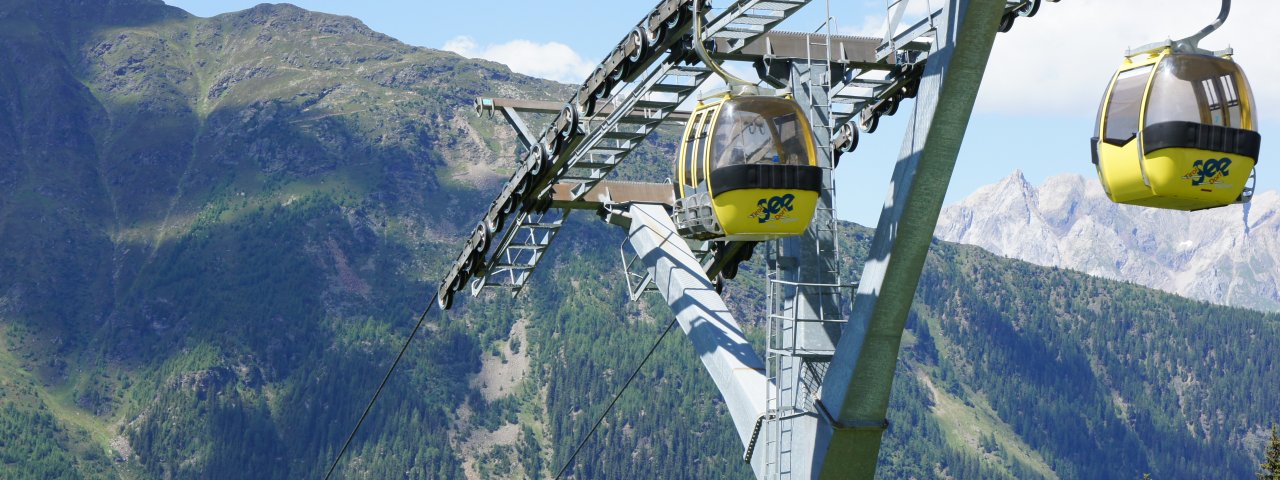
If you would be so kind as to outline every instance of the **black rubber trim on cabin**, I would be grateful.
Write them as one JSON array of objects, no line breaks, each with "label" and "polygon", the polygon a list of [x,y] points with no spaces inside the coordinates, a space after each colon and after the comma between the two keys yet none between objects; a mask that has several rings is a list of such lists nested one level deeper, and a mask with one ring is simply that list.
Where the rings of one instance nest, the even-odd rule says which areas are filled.
[{"label": "black rubber trim on cabin", "polygon": [[1122,139],[1108,138],[1103,138],[1102,142],[1116,146],[1123,147],[1136,138],[1137,135],[1136,132],[1131,134],[1126,138]]},{"label": "black rubber trim on cabin", "polygon": [[1090,151],[1092,159],[1092,163],[1097,166],[1099,162],[1099,137],[1092,137],[1090,140]]},{"label": "black rubber trim on cabin", "polygon": [[731,191],[741,189],[777,189],[819,191],[822,185],[822,171],[820,167],[804,165],[743,164],[722,167],[712,170],[709,178],[715,196]]},{"label": "black rubber trim on cabin", "polygon": [[1260,136],[1258,132],[1235,128],[1180,121],[1171,121],[1148,125],[1143,132],[1144,153],[1148,154],[1164,148],[1192,148],[1245,156],[1257,160],[1260,147]]}]

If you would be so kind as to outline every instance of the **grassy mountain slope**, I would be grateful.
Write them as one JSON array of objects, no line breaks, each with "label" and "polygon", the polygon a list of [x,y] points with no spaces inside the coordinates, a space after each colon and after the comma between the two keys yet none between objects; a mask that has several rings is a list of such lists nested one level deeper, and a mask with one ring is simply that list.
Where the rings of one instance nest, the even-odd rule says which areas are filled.
[{"label": "grassy mountain slope", "polygon": [[[150,0],[66,1],[0,0],[0,290],[0,327],[7,341],[0,362],[0,476],[7,478],[315,478],[321,476],[420,312],[446,263],[511,165],[513,138],[500,121],[474,116],[470,104],[477,94],[563,100],[566,87],[517,75],[499,65],[401,44],[350,19],[273,4],[203,20]],[[882,457],[884,478],[1137,477],[1144,471],[1169,476],[1247,472],[1260,450],[1258,430],[1273,417],[1275,369],[1265,346],[1278,337],[1276,317],[1198,304],[1134,287],[996,258],[972,248],[938,244],[926,269],[899,370]],[[656,298],[628,304],[614,251],[622,232],[579,213],[520,299],[497,292],[462,301],[447,315],[433,314],[339,469],[341,478],[536,478],[554,475],[671,317]],[[575,478],[744,478],[749,474],[722,405],[685,340],[671,334],[570,469]],[[661,179],[673,149],[667,134],[641,149],[618,174],[626,178]],[[726,292],[745,320],[763,307],[758,264],[752,264]],[[849,258],[861,258],[870,236],[865,229],[848,228],[843,247]]]}]

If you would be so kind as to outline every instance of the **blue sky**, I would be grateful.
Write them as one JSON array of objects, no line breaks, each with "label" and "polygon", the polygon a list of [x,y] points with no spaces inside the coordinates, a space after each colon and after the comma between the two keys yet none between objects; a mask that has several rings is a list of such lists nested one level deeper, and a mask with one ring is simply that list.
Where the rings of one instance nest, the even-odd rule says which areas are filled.
[{"label": "blue sky", "polygon": [[[1035,185],[1052,175],[1071,172],[1094,177],[1087,147],[1099,98],[1125,49],[1164,39],[1189,35],[1208,23],[1218,12],[1219,2],[1210,0],[1072,0],[1045,4],[1037,17],[1019,20],[1011,33],[999,34],[946,201],[953,202],[1020,169]],[[487,58],[509,64],[515,71],[576,84],[656,4],[655,0],[603,1],[599,0],[483,1],[441,3],[407,0],[293,0],[293,4],[311,10],[357,17],[374,29],[412,45],[456,51],[468,56]],[[1231,46],[1248,74],[1258,103],[1264,138],[1280,116],[1280,69],[1271,50],[1277,38],[1270,21],[1280,17],[1280,3],[1273,0],[1234,0],[1231,17],[1222,29],[1201,42],[1203,47],[1218,49]],[[863,135],[859,150],[843,159],[837,174],[839,217],[867,225],[875,225],[898,151],[910,104],[904,104],[897,116],[883,119],[875,134]],[[831,0],[831,12],[841,33],[875,35],[884,32],[885,0]],[[198,16],[209,16],[250,7],[261,2],[244,0],[165,0]],[[825,16],[825,2],[816,0],[780,28],[801,31],[815,29]],[[1264,139],[1257,185],[1260,191],[1280,188],[1280,175],[1270,169],[1269,142]],[[918,15],[942,0],[910,0],[910,14]],[[716,6],[728,4],[728,0],[714,0]]]}]

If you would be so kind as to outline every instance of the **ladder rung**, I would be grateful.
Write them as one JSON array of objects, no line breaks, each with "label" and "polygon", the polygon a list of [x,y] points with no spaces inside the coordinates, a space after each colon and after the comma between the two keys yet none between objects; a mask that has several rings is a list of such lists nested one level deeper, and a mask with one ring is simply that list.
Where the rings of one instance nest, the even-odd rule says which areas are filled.
[{"label": "ladder rung", "polygon": [[749,14],[745,14],[736,18],[730,25],[740,24],[755,25],[768,25],[779,22],[783,19],[783,15],[771,15]]},{"label": "ladder rung", "polygon": [[587,160],[581,160],[574,164],[573,168],[591,169],[595,169],[611,167],[615,166],[620,162],[595,162]]},{"label": "ladder rung", "polygon": [[612,147],[602,146],[596,146],[589,149],[588,151],[593,154],[607,156],[621,156],[628,153],[633,149],[629,148]]},{"label": "ladder rung", "polygon": [[615,131],[606,132],[602,138],[609,139],[632,140],[637,140],[642,139],[647,136],[649,132],[625,131],[621,131],[613,130]]},{"label": "ladder rung", "polygon": [[737,39],[746,39],[761,33],[753,31],[748,32],[727,29],[712,35],[716,38]]},{"label": "ladder rung", "polygon": [[751,6],[754,9],[784,11],[788,11],[802,6],[806,2],[802,1],[772,0],[774,1],[759,2]]},{"label": "ladder rung", "polygon": [[893,84],[894,80],[880,79],[876,79],[854,78],[848,82],[849,85],[870,86],[884,86]]},{"label": "ladder rung", "polygon": [[653,92],[670,93],[682,93],[692,91],[696,89],[696,87],[690,85],[668,84],[659,83],[654,85],[649,90]]},{"label": "ladder rung", "polygon": [[709,69],[703,67],[699,67],[683,66],[685,67],[674,68],[667,71],[665,75],[674,76],[680,76],[687,77],[708,75],[713,72]]},{"label": "ladder rung", "polygon": [[729,32],[744,32],[754,34],[763,34],[765,30],[762,25],[759,25],[747,23],[730,23],[718,33]]},{"label": "ladder rung", "polygon": [[500,263],[494,265],[494,268],[510,270],[522,270],[533,269],[537,265],[529,264],[510,264]]},{"label": "ladder rung", "polygon": [[513,250],[511,249],[522,250],[541,250],[545,249],[548,245],[547,244],[525,243],[512,243],[507,246],[507,250]]},{"label": "ladder rung", "polygon": [[866,101],[873,100],[876,98],[874,96],[870,96],[851,94],[847,94],[837,93],[836,95],[832,95],[832,100],[843,100]]},{"label": "ladder rung", "polygon": [[519,225],[519,228],[538,229],[558,229],[564,224],[560,223],[528,223]]},{"label": "ladder rung", "polygon": [[677,107],[678,103],[665,101],[645,100],[635,102],[633,109],[654,109],[659,110]]},{"label": "ladder rung", "polygon": [[661,120],[638,115],[629,115],[619,119],[618,123],[632,125],[641,125],[652,126],[652,125],[660,122]]}]

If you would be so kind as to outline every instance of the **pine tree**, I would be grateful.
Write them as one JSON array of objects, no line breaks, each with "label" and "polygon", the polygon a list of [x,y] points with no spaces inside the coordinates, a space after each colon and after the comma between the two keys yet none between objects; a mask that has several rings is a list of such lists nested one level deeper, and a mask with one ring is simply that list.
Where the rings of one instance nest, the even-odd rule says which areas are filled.
[{"label": "pine tree", "polygon": [[1261,469],[1256,475],[1259,480],[1280,480],[1280,435],[1278,435],[1276,426],[1272,424],[1270,443],[1265,451],[1263,463],[1259,465]]}]

